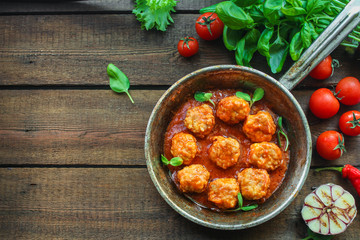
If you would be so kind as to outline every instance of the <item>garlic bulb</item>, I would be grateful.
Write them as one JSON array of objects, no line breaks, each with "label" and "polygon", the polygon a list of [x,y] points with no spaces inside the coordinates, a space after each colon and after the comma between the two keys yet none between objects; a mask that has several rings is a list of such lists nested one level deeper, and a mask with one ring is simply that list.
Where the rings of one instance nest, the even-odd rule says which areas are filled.
[{"label": "garlic bulb", "polygon": [[354,197],[340,186],[330,183],[320,186],[306,197],[304,201],[304,205],[301,212],[304,221],[313,232],[325,235],[335,235],[344,232],[354,219],[357,213]]}]

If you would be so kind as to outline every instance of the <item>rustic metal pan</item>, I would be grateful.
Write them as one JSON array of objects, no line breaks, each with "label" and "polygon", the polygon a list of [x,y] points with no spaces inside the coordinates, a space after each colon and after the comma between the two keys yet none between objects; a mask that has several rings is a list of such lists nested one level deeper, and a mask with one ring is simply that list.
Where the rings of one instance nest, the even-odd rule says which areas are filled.
[{"label": "rustic metal pan", "polygon": [[[311,69],[315,66],[337,46],[343,39],[359,22],[359,0],[354,0],[344,10],[291,68],[279,81],[258,70],[240,66],[230,65],[223,65],[204,68],[189,74],[179,80],[164,93],[154,108],[147,126],[145,140],[145,154],[149,173],[154,184],[160,194],[170,206],[180,214],[194,222],[211,228],[232,230],[248,228],[262,223],[274,217],[287,207],[298,194],[306,179],[310,166],[312,149],[311,136],[307,120],[298,102],[289,91],[308,74]],[[202,208],[181,194],[171,180],[167,169],[161,163],[160,156],[163,152],[164,134],[174,112],[186,99],[197,91],[203,91],[216,88],[253,89],[259,86],[265,90],[265,100],[271,103],[274,111],[286,119],[290,143],[290,161],[287,173],[281,186],[264,204],[249,212],[221,213]]]}]

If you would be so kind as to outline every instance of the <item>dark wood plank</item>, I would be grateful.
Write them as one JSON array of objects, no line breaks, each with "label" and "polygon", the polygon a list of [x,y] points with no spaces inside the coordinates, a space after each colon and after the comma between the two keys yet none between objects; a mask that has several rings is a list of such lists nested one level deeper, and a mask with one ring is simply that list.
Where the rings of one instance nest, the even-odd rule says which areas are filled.
[{"label": "dark wood plank", "polygon": [[[4,1],[0,2],[0,14],[17,13],[64,13],[74,13],[72,12],[81,13],[101,13],[123,11],[131,11],[134,7],[134,0],[95,0],[73,1],[66,0],[64,1],[16,1]],[[187,0],[185,1],[178,1],[176,7],[176,11],[196,11],[204,7],[220,2],[219,0],[208,0],[204,1],[192,0]]]},{"label": "dark wood plank", "polygon": [[[135,102],[134,106],[125,94],[117,94],[109,90],[1,90],[0,95],[0,164],[61,164],[118,165],[145,165],[144,154],[144,139],[147,122],[153,107],[165,90],[130,90]],[[341,114],[347,110],[354,109],[360,110],[360,104],[352,108],[342,105],[339,113],[334,117],[328,120],[321,120],[314,117],[307,107],[312,90],[306,91],[294,91],[294,95],[298,99],[306,114],[310,124],[314,147],[316,139],[324,130],[338,130],[338,120]],[[360,152],[360,137],[345,137],[346,146],[348,151],[338,160],[329,162],[321,159],[314,150],[312,165],[316,166],[329,165],[342,165],[348,163],[360,166],[358,159]]]},{"label": "dark wood plank", "polygon": [[[225,49],[221,39],[211,42],[200,40],[200,49],[198,54],[188,59],[181,57],[177,51],[177,43],[180,38],[188,35],[197,36],[195,29],[189,22],[195,22],[198,14],[178,14],[174,16],[175,24],[164,33],[153,31],[142,31],[139,24],[131,14],[98,14],[94,15],[46,15],[0,16],[0,61],[1,65],[0,74],[0,85],[107,85],[106,65],[112,62],[125,72],[133,85],[169,85],[188,73],[203,67],[222,64],[236,64],[233,53]],[[348,57],[341,48],[335,54],[343,66],[335,71],[335,75],[325,82],[310,80],[301,83],[301,87],[316,87],[333,85],[346,75],[360,76],[360,69],[356,67],[357,61],[355,57]],[[275,75],[271,74],[264,57],[257,55],[253,64],[254,67],[278,78],[281,74]],[[291,66],[292,60],[288,60],[286,69]]]},{"label": "dark wood plank", "polygon": [[[19,168],[7,169],[1,168],[0,173],[0,238],[6,239],[126,239],[238,239],[240,235],[242,239],[267,239],[271,240],[286,239],[300,239],[306,236],[306,226],[301,218],[300,213],[305,196],[311,192],[312,187],[331,182],[341,185],[355,196],[358,207],[360,199],[356,194],[350,183],[343,179],[335,172],[315,173],[311,171],[308,179],[296,199],[281,213],[273,219],[261,225],[250,229],[238,231],[222,231],[205,228],[189,221],[178,214],[161,198],[152,183],[146,169],[121,169],[107,168],[103,169],[59,168]],[[357,216],[346,232],[333,239],[357,239],[360,234],[360,218]]]}]

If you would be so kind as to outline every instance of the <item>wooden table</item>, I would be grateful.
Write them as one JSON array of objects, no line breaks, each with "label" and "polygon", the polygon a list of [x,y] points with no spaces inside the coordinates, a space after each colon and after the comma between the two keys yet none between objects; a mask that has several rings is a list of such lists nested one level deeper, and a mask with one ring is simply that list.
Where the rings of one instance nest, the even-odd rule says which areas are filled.
[{"label": "wooden table", "polygon": [[[166,204],[155,188],[148,174],[144,154],[144,138],[147,121],[154,105],[166,89],[178,79],[186,74],[203,67],[221,64],[235,64],[234,54],[226,50],[221,41],[207,42],[200,40],[200,50],[196,56],[186,59],[178,54],[176,47],[179,38],[189,35],[197,37],[194,26],[200,8],[219,2],[215,0],[202,1],[186,0],[178,2],[177,13],[172,15],[175,22],[166,32],[143,31],[132,13],[133,0],[93,0],[76,2],[0,2],[0,239],[218,239],[300,239],[306,236],[306,227],[300,215],[304,197],[312,191],[312,187],[329,182],[339,184],[356,196],[357,207],[360,207],[360,200],[351,184],[336,172],[315,173],[313,169],[320,166],[339,166],[348,163],[360,167],[360,137],[345,137],[347,152],[338,160],[330,162],[322,159],[314,150],[311,169],[304,187],[290,206],[275,218],[259,226],[247,230],[235,231],[222,231],[205,228],[182,217]],[[355,109],[360,110],[360,106],[348,107],[342,105],[339,113],[331,119],[319,120],[309,112],[308,101],[313,91],[320,87],[333,87],[344,76],[360,77],[359,55],[349,56],[339,47],[332,55],[340,60],[341,66],[330,79],[322,82],[306,78],[293,92],[308,117],[314,143],[319,134],[326,130],[338,130],[338,119],[345,111]],[[135,104],[131,104],[126,94],[116,94],[110,90],[106,69],[107,63],[114,63],[128,75]],[[358,216],[348,230],[334,239],[360,239],[360,217]],[[271,73],[262,56],[256,56],[253,66],[265,72]],[[293,64],[288,60],[286,68]]]}]

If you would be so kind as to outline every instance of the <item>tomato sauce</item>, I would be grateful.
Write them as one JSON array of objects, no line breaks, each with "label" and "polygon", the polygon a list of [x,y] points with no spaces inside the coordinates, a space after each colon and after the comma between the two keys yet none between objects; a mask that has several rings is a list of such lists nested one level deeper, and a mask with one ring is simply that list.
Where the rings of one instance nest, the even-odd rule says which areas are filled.
[{"label": "tomato sauce", "polygon": [[[172,137],[179,132],[183,132],[191,134],[195,136],[197,140],[198,151],[195,158],[190,164],[202,164],[210,173],[209,183],[215,179],[220,178],[237,178],[237,176],[244,168],[253,167],[249,162],[250,145],[253,143],[247,138],[242,130],[243,121],[234,125],[230,125],[225,123],[216,117],[216,109],[211,103],[206,102],[213,110],[215,118],[215,126],[210,134],[203,138],[198,138],[184,125],[184,121],[187,111],[205,103],[199,102],[190,97],[175,113],[169,125],[165,134],[164,145],[164,154],[167,159],[173,158],[171,151]],[[217,166],[214,162],[209,159],[208,151],[213,142],[211,138],[215,136],[233,137],[240,142],[241,154],[236,165],[227,169],[223,169]],[[255,201],[248,201],[244,200],[244,206],[255,202],[259,204],[264,203],[276,190],[281,184],[285,176],[289,160],[289,150],[284,152],[285,140],[282,139],[281,149],[283,154],[283,160],[281,165],[273,171],[268,171],[270,178],[270,186],[267,195],[262,199]],[[186,193],[185,195],[198,204],[203,207],[217,211],[221,211],[212,202],[208,201],[208,190],[201,193]],[[255,114],[261,110],[268,111],[273,118],[276,124],[279,116],[270,110],[271,105],[263,100],[260,100],[252,106],[250,114]],[[237,90],[232,89],[230,90],[219,90],[207,91],[213,94],[211,99],[216,105],[223,98],[235,95]],[[177,177],[177,172],[185,166],[174,167],[168,164],[171,175],[173,181],[180,191],[179,185]],[[278,144],[277,136],[274,134],[270,142]]]}]

